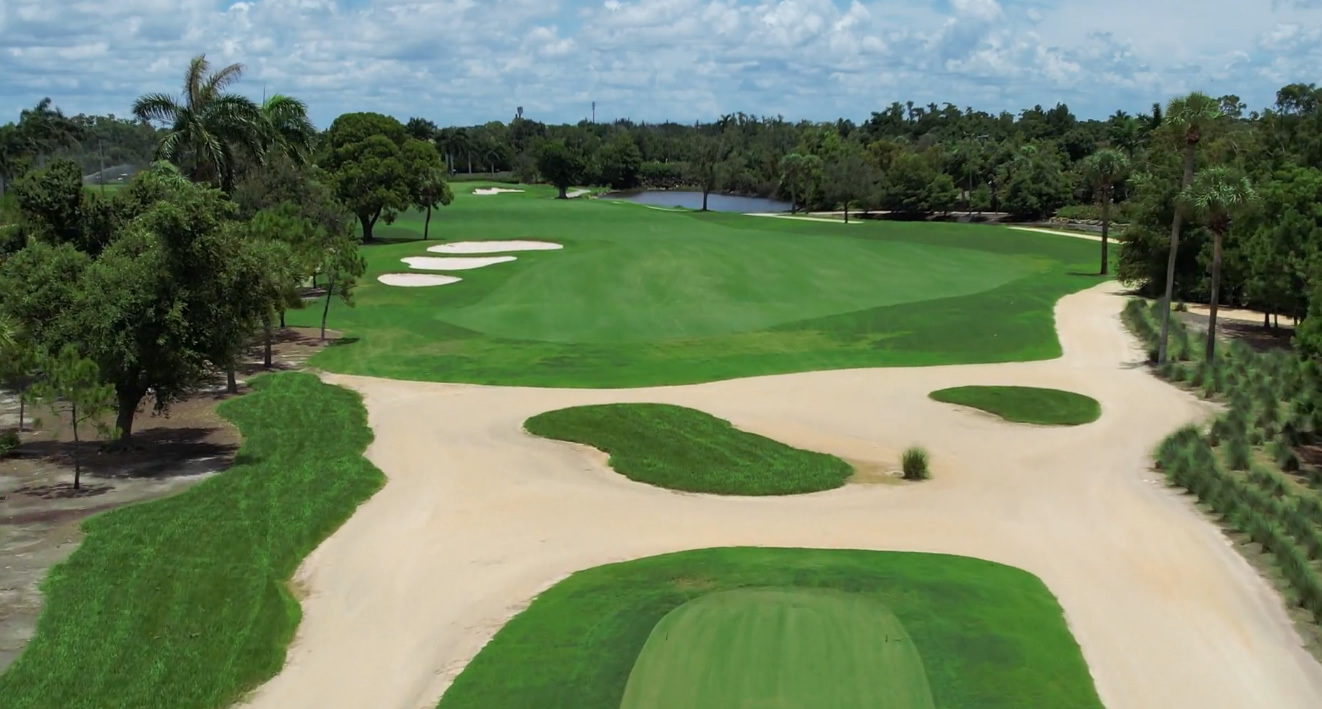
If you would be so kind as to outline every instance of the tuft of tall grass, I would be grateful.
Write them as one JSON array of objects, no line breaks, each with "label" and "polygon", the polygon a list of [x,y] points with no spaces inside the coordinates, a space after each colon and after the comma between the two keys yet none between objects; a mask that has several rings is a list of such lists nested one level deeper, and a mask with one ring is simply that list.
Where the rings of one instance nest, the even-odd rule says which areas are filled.
[{"label": "tuft of tall grass", "polygon": [[1251,463],[1251,448],[1247,438],[1243,435],[1235,435],[1226,440],[1225,448],[1227,463],[1232,470],[1243,471],[1248,470]]},{"label": "tuft of tall grass", "polygon": [[916,481],[930,479],[929,455],[922,447],[914,446],[905,450],[902,455],[901,467],[904,479]]}]

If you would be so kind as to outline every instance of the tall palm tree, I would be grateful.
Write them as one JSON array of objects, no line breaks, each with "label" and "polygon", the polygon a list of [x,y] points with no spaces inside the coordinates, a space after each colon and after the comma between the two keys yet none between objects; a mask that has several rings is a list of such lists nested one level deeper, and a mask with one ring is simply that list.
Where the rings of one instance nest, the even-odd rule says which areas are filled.
[{"label": "tall palm tree", "polygon": [[1210,364],[1214,362],[1223,248],[1224,238],[1234,217],[1258,198],[1253,187],[1247,178],[1238,175],[1229,168],[1218,166],[1202,171],[1190,186],[1183,191],[1180,199],[1189,208],[1196,211],[1205,217],[1214,236],[1209,309],[1209,324],[1205,355],[1206,362]]},{"label": "tall palm tree", "polygon": [[[1203,92],[1194,92],[1186,96],[1172,100],[1164,118],[1164,125],[1169,127],[1182,145],[1184,156],[1181,190],[1188,188],[1194,178],[1196,150],[1205,133],[1211,129],[1222,116],[1220,103]],[[1169,329],[1179,238],[1184,216],[1184,206],[1177,201],[1172,226],[1163,306],[1162,325],[1159,344],[1158,363],[1163,364],[1167,361]]]},{"label": "tall palm tree", "polygon": [[307,106],[302,100],[283,94],[275,94],[265,99],[259,107],[261,122],[263,150],[267,152],[278,151],[285,155],[297,165],[305,165],[311,160],[312,142],[317,132],[307,115]]},{"label": "tall palm tree", "polygon": [[1115,149],[1106,148],[1096,152],[1084,160],[1083,166],[1084,174],[1097,191],[1097,195],[1101,203],[1101,216],[1102,224],[1100,274],[1107,275],[1109,264],[1108,244],[1110,213],[1115,184],[1125,177],[1129,169],[1129,161],[1125,154]]},{"label": "tall palm tree", "polygon": [[138,119],[170,124],[156,151],[157,158],[176,163],[192,181],[212,183],[224,189],[232,187],[238,150],[245,150],[254,156],[262,155],[266,130],[261,108],[248,98],[224,91],[241,77],[244,67],[240,64],[232,64],[213,72],[204,54],[192,58],[185,74],[182,94],[178,97],[162,93],[145,94],[135,101],[133,112]]}]

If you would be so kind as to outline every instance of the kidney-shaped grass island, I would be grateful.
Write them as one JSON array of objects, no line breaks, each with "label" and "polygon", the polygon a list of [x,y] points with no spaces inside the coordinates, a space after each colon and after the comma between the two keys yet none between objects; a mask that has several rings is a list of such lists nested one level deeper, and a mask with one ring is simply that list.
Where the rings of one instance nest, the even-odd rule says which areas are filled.
[{"label": "kidney-shaped grass island", "polygon": [[1100,709],[1101,704],[1080,651],[1053,596],[1037,578],[1019,569],[965,557],[899,552],[762,548],[717,548],[653,557],[580,571],[545,592],[496,634],[443,695],[438,709],[726,709],[733,707],[817,707],[842,709]]},{"label": "kidney-shaped grass island", "polygon": [[547,412],[526,420],[525,429],[533,435],[592,446],[610,455],[609,465],[616,471],[635,481],[675,490],[714,494],[755,496],[801,494],[843,486],[855,470],[847,463],[832,455],[798,449],[768,438],[739,430],[729,422],[697,410],[666,404],[643,403],[581,406]]},{"label": "kidney-shaped grass island", "polygon": [[1011,422],[1043,425],[1070,426],[1082,425],[1096,421],[1101,415],[1101,404],[1093,398],[1073,392],[1047,388],[1016,386],[963,386],[935,391],[929,395],[934,400],[981,410]]},{"label": "kidney-shaped grass island", "polygon": [[[983,225],[878,222],[844,225],[728,214],[660,211],[599,200],[555,201],[552,189],[528,186],[525,193],[458,199],[431,223],[431,240],[422,241],[423,217],[410,212],[377,232],[382,243],[362,247],[368,270],[350,308],[333,299],[328,322],[346,337],[311,360],[313,365],[332,371],[401,379],[511,385],[599,388],[686,384],[749,376],[828,369],[1036,360],[1060,356],[1052,309],[1059,297],[1097,283],[1094,244],[1081,240]],[[379,281],[406,277],[410,270],[436,278],[449,273],[415,267],[436,265],[446,243],[494,242],[483,257],[515,259],[454,272],[446,286],[400,288]],[[290,313],[292,325],[320,325],[321,310]],[[510,243],[551,243],[561,248],[539,250],[515,249]]]}]

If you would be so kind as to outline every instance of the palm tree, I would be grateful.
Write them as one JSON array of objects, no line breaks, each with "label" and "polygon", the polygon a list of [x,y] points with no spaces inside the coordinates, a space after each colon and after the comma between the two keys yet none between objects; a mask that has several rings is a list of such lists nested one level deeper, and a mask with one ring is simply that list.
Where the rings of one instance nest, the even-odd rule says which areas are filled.
[{"label": "palm tree", "polygon": [[232,64],[213,72],[204,55],[198,55],[191,60],[185,75],[182,96],[176,97],[161,93],[146,94],[135,101],[133,112],[138,119],[169,124],[169,129],[157,147],[156,157],[178,164],[191,181],[212,183],[226,190],[232,186],[237,150],[245,150],[254,156],[261,156],[267,135],[266,123],[260,107],[248,98],[224,91],[242,76],[242,64]]},{"label": "palm tree", "polygon": [[429,240],[429,227],[433,209],[438,206],[447,206],[453,202],[453,193],[446,180],[446,173],[445,168],[439,166],[427,171],[422,175],[418,177],[417,190],[414,197],[416,207],[425,210],[426,216],[424,227],[424,240]]},{"label": "palm tree", "polygon": [[[1202,92],[1195,92],[1172,100],[1164,118],[1164,125],[1169,126],[1183,146],[1184,160],[1181,189],[1187,189],[1194,179],[1196,149],[1204,134],[1211,129],[1222,116],[1219,102]],[[1162,324],[1159,344],[1158,363],[1163,365],[1167,360],[1169,327],[1180,232],[1184,216],[1183,206],[1177,202],[1172,225],[1163,307]],[[1158,112],[1160,105],[1154,107],[1154,113]]]},{"label": "palm tree", "polygon": [[1205,216],[1214,238],[1209,309],[1209,323],[1205,359],[1208,364],[1214,364],[1219,294],[1222,265],[1223,241],[1234,216],[1256,200],[1257,196],[1249,180],[1226,167],[1218,166],[1200,172],[1195,181],[1181,194],[1181,201],[1189,208]]},{"label": "palm tree", "polygon": [[283,153],[296,165],[305,165],[311,160],[312,142],[317,131],[307,116],[307,106],[302,100],[283,94],[275,94],[264,100],[259,108],[261,119],[263,152],[277,150]]},{"label": "palm tree", "polygon": [[1100,274],[1107,275],[1109,264],[1108,244],[1110,213],[1115,184],[1125,176],[1129,169],[1129,161],[1123,152],[1108,148],[1104,148],[1086,158],[1083,164],[1084,173],[1091,184],[1096,188],[1101,204],[1101,216],[1102,224]]}]

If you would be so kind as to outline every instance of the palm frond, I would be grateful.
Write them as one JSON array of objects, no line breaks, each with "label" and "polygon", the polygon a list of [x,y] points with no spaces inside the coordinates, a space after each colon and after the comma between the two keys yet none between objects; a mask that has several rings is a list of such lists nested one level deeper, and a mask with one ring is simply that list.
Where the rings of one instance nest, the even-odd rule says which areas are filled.
[{"label": "palm frond", "polygon": [[136,118],[146,121],[154,121],[172,123],[177,119],[183,108],[174,97],[161,93],[151,93],[139,97],[134,103],[132,111]]},{"label": "palm frond", "polygon": [[205,84],[205,94],[210,97],[214,97],[220,92],[240,79],[245,69],[244,65],[240,63],[234,63],[223,68],[210,75]]},{"label": "palm frond", "polygon": [[203,102],[202,93],[205,78],[210,68],[209,62],[206,58],[205,53],[192,58],[185,74],[184,93],[188,105],[196,108]]}]

